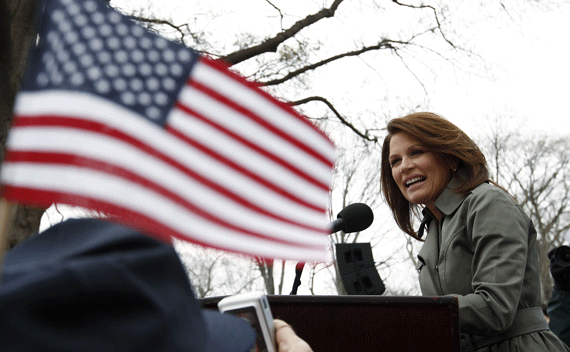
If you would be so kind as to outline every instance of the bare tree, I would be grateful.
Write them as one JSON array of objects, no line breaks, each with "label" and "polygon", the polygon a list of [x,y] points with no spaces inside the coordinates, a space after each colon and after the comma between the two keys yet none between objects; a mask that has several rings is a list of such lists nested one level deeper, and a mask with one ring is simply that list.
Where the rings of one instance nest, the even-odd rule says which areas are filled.
[{"label": "bare tree", "polygon": [[[348,132],[368,144],[361,150],[373,150],[383,133],[378,126],[385,121],[378,120],[378,113],[385,110],[384,105],[369,111],[361,110],[357,113],[346,107],[339,107],[339,102],[348,97],[333,97],[328,93],[308,89],[315,83],[315,79],[324,77],[323,71],[341,61],[358,60],[367,68],[365,76],[372,75],[383,81],[383,71],[392,71],[394,61],[409,74],[424,93],[428,95],[426,84],[441,66],[454,67],[456,71],[469,70],[474,60],[483,63],[466,45],[467,41],[462,39],[450,12],[452,7],[444,2],[439,6],[410,4],[400,1],[382,3],[365,1],[357,2],[346,2],[342,0],[328,0],[322,7],[300,14],[292,15],[272,2],[264,3],[272,10],[272,17],[262,19],[272,22],[277,29],[261,34],[242,32],[235,28],[224,39],[219,30],[210,30],[201,24],[213,20],[209,15],[196,14],[190,22],[180,24],[139,13],[135,19],[160,32],[169,32],[170,36],[208,55],[225,61],[243,74],[264,85],[265,89],[294,105],[338,140],[338,134]],[[24,71],[26,54],[35,37],[32,26],[35,0],[0,0],[2,8],[0,28],[0,76],[0,87],[0,107],[3,148],[12,110],[14,98]],[[323,37],[329,34],[319,28],[324,22],[336,20],[338,25],[357,24],[348,17],[350,13],[359,11],[373,13],[382,19],[389,20],[392,12],[406,13],[405,20],[383,26],[383,21],[377,20],[375,26],[380,29],[372,36],[366,36],[355,26],[353,42],[324,41]],[[351,202],[361,201],[373,206],[380,201],[377,181],[372,177],[378,170],[368,169],[369,180],[357,180],[351,187],[355,194],[344,193],[341,207]],[[13,236],[17,242],[37,231],[43,210],[20,206],[19,211],[24,213],[15,220],[13,228],[20,234]],[[265,273],[266,287],[274,289],[273,269],[264,264],[257,267],[260,273]],[[341,234],[334,241],[356,241],[360,234],[348,236]],[[380,165],[377,161],[356,158],[355,164]],[[346,182],[356,179],[358,174],[346,169]],[[359,195],[354,185],[362,186]],[[222,45],[220,40],[224,40],[230,45]],[[277,287],[283,287],[282,278]],[[373,66],[372,61],[382,63]],[[205,292],[211,292],[206,284]],[[355,71],[352,75],[362,75]]]},{"label": "bare tree", "polygon": [[260,290],[260,277],[254,269],[251,261],[241,256],[211,249],[205,248],[180,241],[175,241],[175,247],[179,254],[189,276],[195,293],[198,298],[210,296],[215,296]]},{"label": "bare tree", "polygon": [[552,291],[552,284],[547,253],[551,249],[562,244],[564,240],[564,235],[570,228],[570,157],[568,153],[570,145],[567,139],[559,139],[551,140],[545,137],[530,141],[526,140],[519,146],[517,153],[522,161],[520,167],[511,171],[514,192],[517,199],[533,220],[538,233],[537,243],[539,252],[542,289],[544,304],[550,298]]},{"label": "bare tree", "polygon": [[[556,138],[540,135],[523,135],[514,130],[510,130],[503,124],[495,122],[482,143],[491,169],[495,170],[494,176],[515,198],[532,220],[538,233],[537,240],[539,255],[543,304],[551,297],[553,283],[549,269],[548,251],[564,242],[564,234],[570,230],[570,156],[568,152],[570,144],[567,138]],[[507,125],[519,125],[516,123]]]}]

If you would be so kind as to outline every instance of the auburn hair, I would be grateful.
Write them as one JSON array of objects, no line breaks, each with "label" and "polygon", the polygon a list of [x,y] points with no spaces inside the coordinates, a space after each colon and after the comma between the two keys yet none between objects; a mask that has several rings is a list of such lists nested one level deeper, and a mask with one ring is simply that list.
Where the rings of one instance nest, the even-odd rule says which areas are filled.
[{"label": "auburn hair", "polygon": [[420,141],[427,150],[442,157],[449,169],[462,169],[462,185],[453,190],[459,194],[466,195],[476,187],[486,181],[490,181],[485,157],[474,141],[455,125],[446,119],[434,113],[428,112],[418,112],[390,120],[387,126],[388,133],[383,142],[381,168],[381,187],[383,196],[391,209],[394,218],[397,224],[404,232],[417,239],[417,233],[412,227],[412,215],[414,214],[419,217],[419,209],[418,205],[411,203],[404,197],[393,178],[389,161],[390,149],[390,143],[392,136],[398,133],[405,133]]}]

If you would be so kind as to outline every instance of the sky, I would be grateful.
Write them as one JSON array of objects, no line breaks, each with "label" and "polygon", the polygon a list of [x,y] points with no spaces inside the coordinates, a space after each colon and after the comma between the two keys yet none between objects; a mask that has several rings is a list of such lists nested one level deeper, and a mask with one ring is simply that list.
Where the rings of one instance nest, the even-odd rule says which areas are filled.
[{"label": "sky", "polygon": [[570,92],[566,82],[570,79],[570,48],[566,45],[567,35],[570,31],[570,23],[566,20],[570,14],[570,7],[565,8],[534,14],[525,19],[523,27],[484,28],[475,39],[484,56],[499,67],[497,77],[494,81],[472,77],[466,82],[455,82],[445,79],[437,84],[437,89],[433,97],[433,108],[448,116],[459,116],[466,113],[473,120],[485,113],[490,114],[503,111],[508,111],[523,118],[528,123],[524,128],[529,133],[540,132],[570,135],[570,114],[568,108],[568,96]]},{"label": "sky", "polygon": [[[561,136],[570,136],[568,100],[570,76],[570,49],[565,45],[570,28],[570,5],[549,9],[541,6],[520,16],[516,11],[479,22],[466,5],[473,1],[454,2],[457,6],[464,5],[464,17],[453,20],[460,21],[469,19],[474,21],[466,32],[472,49],[484,58],[484,62],[475,60],[469,63],[469,73],[443,65],[421,74],[428,93],[428,98],[414,75],[403,67],[395,65],[387,72],[379,72],[385,62],[381,56],[369,55],[336,63],[314,75],[311,89],[320,94],[334,97],[343,111],[359,116],[383,110],[396,110],[401,107],[389,105],[419,98],[429,110],[442,114],[470,134],[479,134],[483,120],[499,115],[515,116],[514,123],[527,134],[544,133]],[[231,45],[231,30],[257,30],[265,34],[277,30],[273,20],[261,16],[254,9],[272,10],[266,0],[247,0],[237,1],[215,0],[201,1],[163,0],[159,2],[147,0],[112,0],[112,4],[128,9],[144,8],[150,3],[156,16],[173,17],[178,24],[196,16],[204,16],[207,8],[212,8],[212,22],[203,26],[207,29],[219,26],[219,45]],[[360,36],[364,42],[373,34],[372,28],[377,27],[381,21],[392,21],[387,24],[398,25],[400,20],[397,16],[389,18],[358,18],[362,26],[354,30],[350,25],[353,18],[342,19],[344,11],[354,4],[346,0],[337,13],[338,18],[325,25],[328,40],[333,39],[336,44],[330,50],[340,50],[344,44],[355,42]],[[388,285],[401,285],[403,291],[417,289],[414,279],[414,271],[404,255],[388,269],[379,268],[382,278],[388,277]],[[288,0],[274,3],[286,7],[286,13],[302,16],[317,8],[320,2],[328,4],[333,1]],[[64,216],[51,209],[43,218],[42,229]],[[380,227],[393,220],[385,214],[377,214],[374,226]],[[399,250],[403,246],[401,234],[392,230],[390,239]],[[421,68],[423,57],[417,57],[411,64]],[[324,281],[322,293],[327,293],[329,284]],[[301,286],[299,293],[304,295],[306,287]],[[405,275],[412,280],[396,280]],[[221,13],[231,14],[225,17],[215,17]],[[385,98],[397,95],[398,101]],[[70,210],[62,210],[62,214],[68,215]],[[393,251],[387,245],[385,251]],[[424,63],[430,67],[430,60]]]},{"label": "sky", "polygon": [[[472,62],[467,69],[476,74],[470,74],[442,66],[420,76],[428,90],[428,108],[445,116],[468,131],[476,129],[480,120],[489,116],[508,113],[525,121],[524,127],[529,133],[540,132],[564,134],[570,133],[566,103],[568,92],[566,83],[570,77],[569,57],[570,49],[565,45],[570,28],[570,4],[548,6],[546,1],[530,2],[522,13],[515,2],[503,1],[507,9],[473,7],[478,1],[454,2],[454,26],[465,26],[461,30],[467,39],[469,48],[482,57],[486,62]],[[201,1],[162,0],[159,5],[156,1],[113,0],[112,4],[126,10],[152,8],[152,13],[165,18],[173,18],[176,23],[192,22],[194,16],[212,16],[209,22],[195,22],[201,30],[219,31],[217,46],[231,45],[234,31],[250,31],[268,35],[278,30],[275,11],[267,0],[247,0],[237,1],[217,0]],[[361,60],[348,59],[333,65],[334,71],[322,69],[312,81],[313,91],[323,94],[332,88],[331,96],[344,92],[357,107],[368,106],[372,109],[380,109],[378,95],[410,96],[415,99],[424,94],[423,89],[409,71],[388,61],[381,56],[363,55]],[[359,2],[346,1],[338,8],[335,18],[321,20],[318,34],[323,37],[323,46],[330,45],[332,54],[340,52],[344,46],[360,41],[371,44],[380,32],[376,27],[397,28],[404,27],[402,23],[409,18],[409,9],[387,6],[387,17],[362,16],[367,9],[358,7]],[[272,2],[294,21],[317,9],[321,3],[329,4],[333,1],[306,1],[290,0]],[[422,68],[410,60],[409,65],[417,72]],[[354,105],[340,111],[349,114]],[[387,62],[390,66],[389,72],[382,71]],[[361,21],[357,27],[351,21]],[[419,57],[415,59],[420,62],[425,58]]]}]

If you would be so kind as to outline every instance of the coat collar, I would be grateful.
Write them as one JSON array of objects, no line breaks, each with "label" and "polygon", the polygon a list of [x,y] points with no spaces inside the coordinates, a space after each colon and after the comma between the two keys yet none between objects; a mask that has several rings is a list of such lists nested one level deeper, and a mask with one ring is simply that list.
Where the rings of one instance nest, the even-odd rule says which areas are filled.
[{"label": "coat collar", "polygon": [[443,215],[448,216],[454,212],[462,203],[466,197],[460,194],[455,193],[454,190],[461,186],[466,178],[466,174],[464,170],[460,169],[450,181],[447,186],[436,200],[434,204]]}]

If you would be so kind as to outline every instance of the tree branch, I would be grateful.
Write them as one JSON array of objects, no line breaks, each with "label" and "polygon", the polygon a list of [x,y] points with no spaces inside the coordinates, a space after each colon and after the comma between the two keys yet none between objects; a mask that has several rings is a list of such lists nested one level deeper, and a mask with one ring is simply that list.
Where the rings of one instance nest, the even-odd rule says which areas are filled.
[{"label": "tree branch", "polygon": [[446,42],[455,49],[457,49],[456,48],[455,44],[448,39],[442,29],[440,21],[436,10],[433,6],[429,5],[420,5],[418,6],[414,5],[404,4],[400,2],[397,0],[393,0],[391,1],[395,3],[398,5],[411,8],[418,9],[430,9],[433,11],[435,20],[436,20],[438,30]]},{"label": "tree branch", "polygon": [[328,107],[342,123],[348,127],[359,136],[364,139],[373,142],[378,142],[378,138],[369,136],[367,132],[363,132],[359,131],[356,127],[346,120],[335,108],[333,104],[326,99],[322,97],[317,96],[308,97],[297,101],[290,102],[290,104],[295,106],[304,104],[310,102],[315,101],[319,101],[325,103]]},{"label": "tree branch", "polygon": [[132,19],[139,22],[158,25],[165,25],[170,27],[176,30],[180,35],[180,42],[184,42],[185,33],[184,32],[182,28],[185,27],[187,31],[191,33],[187,24],[180,25],[178,26],[169,21],[152,18],[148,18],[137,16],[131,16]]},{"label": "tree branch", "polygon": [[338,7],[343,0],[335,0],[330,8],[325,8],[314,14],[308,16],[294,24],[289,28],[266,40],[262,43],[227,55],[221,58],[223,60],[229,64],[233,65],[247,60],[258,55],[268,52],[276,52],[279,45],[288,39],[294,36],[303,29],[315,23],[324,18],[328,18],[333,17]]},{"label": "tree branch", "polygon": [[371,51],[385,49],[397,50],[392,44],[408,44],[405,42],[393,41],[388,39],[384,39],[376,45],[362,48],[361,49],[336,55],[329,58],[310,65],[305,66],[297,70],[291,72],[281,78],[273,80],[258,83],[268,86],[280,84],[294,77],[327,64],[345,57],[358,56],[366,52]]}]

